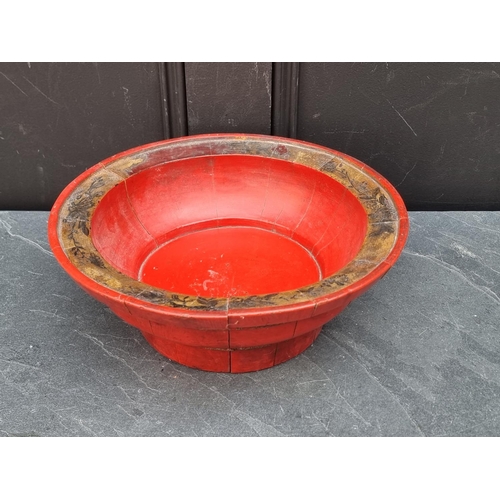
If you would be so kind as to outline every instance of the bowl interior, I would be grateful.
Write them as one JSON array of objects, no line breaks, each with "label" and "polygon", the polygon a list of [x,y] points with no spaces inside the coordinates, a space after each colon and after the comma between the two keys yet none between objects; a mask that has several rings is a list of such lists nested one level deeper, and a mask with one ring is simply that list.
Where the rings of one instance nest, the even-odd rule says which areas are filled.
[{"label": "bowl interior", "polygon": [[344,185],[320,171],[281,159],[236,154],[195,157],[172,161],[144,170],[117,184],[101,199],[91,218],[90,235],[94,246],[106,261],[125,275],[148,284],[171,292],[204,297],[224,297],[274,293],[295,289],[317,282],[345,267],[359,252],[367,233],[368,218],[364,206]]}]

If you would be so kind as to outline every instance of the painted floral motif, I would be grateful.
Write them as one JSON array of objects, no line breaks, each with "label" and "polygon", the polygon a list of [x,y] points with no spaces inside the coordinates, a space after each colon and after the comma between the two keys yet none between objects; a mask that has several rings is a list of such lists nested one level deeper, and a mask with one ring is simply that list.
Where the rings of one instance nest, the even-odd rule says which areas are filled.
[{"label": "painted floral motif", "polygon": [[[93,280],[124,295],[134,297],[150,303],[179,309],[204,311],[225,310],[229,308],[253,308],[279,306],[307,301],[336,292],[366,275],[386,258],[395,243],[398,229],[398,213],[394,203],[378,183],[360,168],[329,151],[281,139],[243,136],[236,138],[221,137],[195,138],[153,147],[149,150],[143,150],[135,156],[114,161],[96,171],[65,202],[61,210],[62,218],[59,230],[61,245],[74,265]],[[355,195],[364,207],[368,216],[368,232],[362,247],[355,260],[337,273],[309,286],[288,292],[238,297],[207,298],[177,294],[149,286],[117,271],[100,256],[92,243],[89,222],[96,207],[106,192],[129,175],[156,165],[149,157],[157,162],[162,149],[166,152],[162,162],[185,157],[218,154],[251,154],[267,157],[286,156],[287,160],[319,170],[342,184]]]}]

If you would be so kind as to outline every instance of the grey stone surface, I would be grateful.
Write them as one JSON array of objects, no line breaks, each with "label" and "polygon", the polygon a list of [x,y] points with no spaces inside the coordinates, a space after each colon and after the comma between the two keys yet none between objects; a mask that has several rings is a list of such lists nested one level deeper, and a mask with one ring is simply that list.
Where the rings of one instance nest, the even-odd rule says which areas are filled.
[{"label": "grey stone surface", "polygon": [[208,373],[186,368],[160,356],[144,341],[139,331],[118,320],[107,308],[85,294],[56,263],[46,242],[46,212],[0,212],[0,435],[15,436],[499,436],[500,429],[500,212],[410,213],[411,231],[406,249],[390,273],[327,325],[315,343],[305,353],[286,363],[265,371],[239,375]]}]

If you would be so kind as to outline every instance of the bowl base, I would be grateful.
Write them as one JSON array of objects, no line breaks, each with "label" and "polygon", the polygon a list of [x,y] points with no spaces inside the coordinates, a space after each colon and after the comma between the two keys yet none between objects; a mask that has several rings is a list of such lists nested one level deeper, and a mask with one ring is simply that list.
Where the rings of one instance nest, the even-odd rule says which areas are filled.
[{"label": "bowl base", "polygon": [[142,334],[151,346],[162,355],[185,366],[211,372],[240,373],[251,372],[269,368],[282,363],[298,355],[308,348],[318,336],[321,331],[322,326],[306,333],[282,342],[252,348],[238,349],[211,349],[186,345],[169,341],[159,336],[143,331]]},{"label": "bowl base", "polygon": [[[304,247],[293,239],[268,229],[248,226],[224,226],[206,228],[186,233],[169,240],[153,250],[145,259],[139,271],[139,279],[150,285],[177,293],[207,297],[222,297],[255,295],[273,293],[296,289],[320,281],[322,276],[321,270],[314,256]],[[221,221],[213,221],[215,225]]]}]

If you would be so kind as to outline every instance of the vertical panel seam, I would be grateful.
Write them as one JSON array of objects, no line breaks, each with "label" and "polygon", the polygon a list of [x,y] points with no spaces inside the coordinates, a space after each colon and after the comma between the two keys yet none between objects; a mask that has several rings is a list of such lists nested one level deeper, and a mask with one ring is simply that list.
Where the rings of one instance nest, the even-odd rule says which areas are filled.
[{"label": "vertical panel seam", "polygon": [[158,65],[159,76],[160,92],[160,107],[162,119],[163,133],[163,138],[167,139],[171,138],[168,117],[168,103],[167,92],[166,69],[166,62],[159,62]]},{"label": "vertical panel seam", "polygon": [[183,62],[159,62],[160,93],[162,117],[164,138],[166,139],[188,135],[187,107],[186,92],[185,67]]},{"label": "vertical panel seam", "polygon": [[274,62],[272,68],[272,90],[271,131],[272,135],[294,138],[297,138],[298,116],[299,81],[300,69],[300,63],[296,62]]}]

